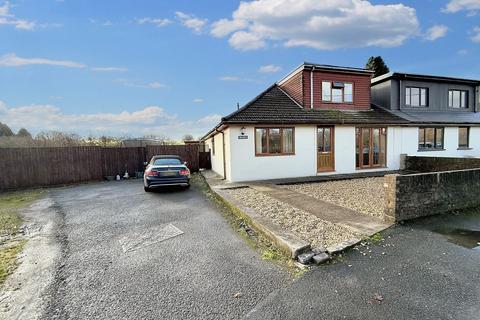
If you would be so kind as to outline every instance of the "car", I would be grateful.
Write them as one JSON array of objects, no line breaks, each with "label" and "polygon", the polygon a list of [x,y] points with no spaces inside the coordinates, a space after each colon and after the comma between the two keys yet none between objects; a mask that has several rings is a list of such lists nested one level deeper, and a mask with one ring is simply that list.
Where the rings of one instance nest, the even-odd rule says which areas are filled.
[{"label": "car", "polygon": [[187,163],[182,161],[181,157],[176,155],[156,155],[151,158],[150,162],[146,163],[146,166],[144,174],[144,189],[147,193],[153,188],[165,186],[182,186],[188,188],[190,187],[190,171],[187,166]]}]

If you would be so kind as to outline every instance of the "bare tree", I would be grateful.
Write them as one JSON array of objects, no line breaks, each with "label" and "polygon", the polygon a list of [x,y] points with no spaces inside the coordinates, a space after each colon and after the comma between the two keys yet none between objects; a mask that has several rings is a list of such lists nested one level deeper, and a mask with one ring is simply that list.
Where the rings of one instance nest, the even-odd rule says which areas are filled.
[{"label": "bare tree", "polygon": [[189,134],[185,134],[182,139],[184,141],[193,141],[194,139],[193,135]]},{"label": "bare tree", "polygon": [[14,136],[14,134],[13,132],[7,124],[4,124],[0,122],[0,137],[9,137]]},{"label": "bare tree", "polygon": [[30,138],[31,140],[32,136],[28,130],[24,128],[22,128],[17,132],[16,136],[19,137]]}]

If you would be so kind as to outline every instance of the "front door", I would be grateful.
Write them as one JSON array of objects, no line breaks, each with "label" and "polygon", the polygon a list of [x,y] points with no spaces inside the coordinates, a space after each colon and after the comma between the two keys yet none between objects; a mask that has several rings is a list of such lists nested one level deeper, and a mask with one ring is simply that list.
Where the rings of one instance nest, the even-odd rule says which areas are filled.
[{"label": "front door", "polygon": [[333,145],[334,137],[334,127],[317,127],[317,172],[334,171],[334,149]]}]

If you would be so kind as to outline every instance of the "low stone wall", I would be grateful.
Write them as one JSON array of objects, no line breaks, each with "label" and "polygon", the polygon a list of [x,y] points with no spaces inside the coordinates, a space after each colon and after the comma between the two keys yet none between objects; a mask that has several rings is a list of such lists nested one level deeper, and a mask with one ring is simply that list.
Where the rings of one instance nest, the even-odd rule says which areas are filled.
[{"label": "low stone wall", "polygon": [[469,169],[480,168],[480,158],[464,158],[442,157],[427,157],[409,156],[405,156],[405,166],[403,169],[412,171],[423,172],[434,172],[438,171],[459,170]]},{"label": "low stone wall", "polygon": [[465,170],[461,170],[426,173],[403,175],[386,175],[384,184],[385,190],[385,219],[390,221],[397,222],[432,215],[452,212],[456,210],[480,206],[480,197],[478,192],[480,189],[480,169],[469,169]]}]

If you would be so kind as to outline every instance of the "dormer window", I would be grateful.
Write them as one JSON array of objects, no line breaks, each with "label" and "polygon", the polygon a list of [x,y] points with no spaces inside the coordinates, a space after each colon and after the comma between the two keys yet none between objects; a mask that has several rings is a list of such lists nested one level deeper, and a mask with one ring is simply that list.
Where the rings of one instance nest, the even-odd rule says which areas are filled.
[{"label": "dormer window", "polygon": [[429,99],[428,94],[428,88],[412,87],[406,87],[405,90],[405,105],[411,107],[427,107]]},{"label": "dormer window", "polygon": [[322,81],[322,101],[326,102],[339,103],[353,103],[353,83],[342,82],[336,81]]}]

